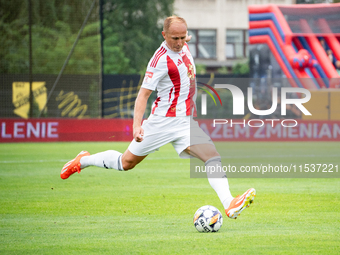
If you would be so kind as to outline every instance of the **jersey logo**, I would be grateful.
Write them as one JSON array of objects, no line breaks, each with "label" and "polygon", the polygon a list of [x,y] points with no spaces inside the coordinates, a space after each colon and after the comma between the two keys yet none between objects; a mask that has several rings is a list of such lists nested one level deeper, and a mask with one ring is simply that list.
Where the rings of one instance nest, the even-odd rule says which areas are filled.
[{"label": "jersey logo", "polygon": [[195,77],[194,69],[193,66],[190,61],[189,58],[188,58],[186,53],[181,53],[180,55],[182,58],[187,68],[187,75],[190,79],[192,81]]},{"label": "jersey logo", "polygon": [[192,64],[188,64],[188,73],[187,74],[190,79],[194,79],[195,76]]},{"label": "jersey logo", "polygon": [[153,76],[153,73],[151,72],[146,72],[145,75],[143,83],[146,84],[150,83],[151,80]]},{"label": "jersey logo", "polygon": [[178,61],[177,66],[181,65],[183,63],[179,58]]}]

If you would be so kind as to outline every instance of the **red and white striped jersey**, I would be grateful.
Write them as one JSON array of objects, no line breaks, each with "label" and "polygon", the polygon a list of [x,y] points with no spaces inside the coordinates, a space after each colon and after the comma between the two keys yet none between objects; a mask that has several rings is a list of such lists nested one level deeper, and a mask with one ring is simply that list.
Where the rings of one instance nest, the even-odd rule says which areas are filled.
[{"label": "red and white striped jersey", "polygon": [[181,52],[174,52],[169,49],[164,41],[156,51],[151,59],[150,59],[142,85],[143,88],[157,91],[157,99],[153,102],[151,113],[160,116],[172,117],[183,116],[188,116],[193,114],[195,110],[195,104],[196,88],[195,75],[196,71],[193,59],[190,53],[188,45],[187,46],[186,42]]}]

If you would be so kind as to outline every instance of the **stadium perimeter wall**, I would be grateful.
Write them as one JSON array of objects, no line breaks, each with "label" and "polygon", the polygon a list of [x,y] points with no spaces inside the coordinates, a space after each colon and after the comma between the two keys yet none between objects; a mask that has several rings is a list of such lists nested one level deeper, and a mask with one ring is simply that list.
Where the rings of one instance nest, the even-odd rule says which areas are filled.
[{"label": "stadium perimeter wall", "polygon": [[[74,141],[105,141],[112,142],[132,140],[132,119],[70,119],[60,118],[38,119],[15,119],[0,119],[0,143],[25,142],[51,142]],[[210,136],[215,141],[340,141],[340,121],[315,121],[297,120],[298,124],[294,127],[283,127],[282,121],[270,122],[272,121],[262,121],[265,123],[260,127],[250,127],[261,124],[260,120],[255,120],[250,124],[248,119],[243,125],[241,119],[234,120],[234,125],[230,126],[231,120],[228,120],[228,124],[220,124],[213,126],[213,119],[199,120],[200,125]],[[292,125],[287,123],[283,123],[285,125]]]}]

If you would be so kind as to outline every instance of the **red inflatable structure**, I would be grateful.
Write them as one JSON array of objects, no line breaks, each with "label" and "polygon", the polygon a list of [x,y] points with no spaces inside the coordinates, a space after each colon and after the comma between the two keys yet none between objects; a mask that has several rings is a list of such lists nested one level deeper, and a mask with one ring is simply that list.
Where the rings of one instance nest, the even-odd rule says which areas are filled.
[{"label": "red inflatable structure", "polygon": [[248,7],[249,15],[249,40],[250,44],[267,44],[283,71],[293,87],[300,87],[308,89],[333,88],[340,88],[340,76],[336,69],[338,65],[340,70],[340,4],[309,4],[307,5],[253,5]]}]

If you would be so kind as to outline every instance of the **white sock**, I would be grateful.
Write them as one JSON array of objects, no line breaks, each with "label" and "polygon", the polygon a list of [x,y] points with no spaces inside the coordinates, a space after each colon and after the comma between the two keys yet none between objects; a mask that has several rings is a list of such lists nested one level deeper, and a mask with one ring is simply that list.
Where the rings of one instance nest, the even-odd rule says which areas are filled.
[{"label": "white sock", "polygon": [[82,169],[89,166],[94,166],[103,167],[103,168],[120,170],[120,171],[124,170],[122,166],[122,161],[121,159],[122,153],[119,152],[114,150],[110,150],[106,151],[91,155],[82,157],[80,161],[81,167]]},{"label": "white sock", "polygon": [[[214,189],[223,205],[226,210],[229,206],[233,198],[230,192],[229,187],[228,180],[226,174],[222,171],[221,158],[219,157],[213,157],[206,161],[205,164],[207,170],[207,174],[208,180],[212,188]],[[214,167],[215,171],[216,170],[220,169],[220,171],[210,172],[208,171],[209,167]]]}]

